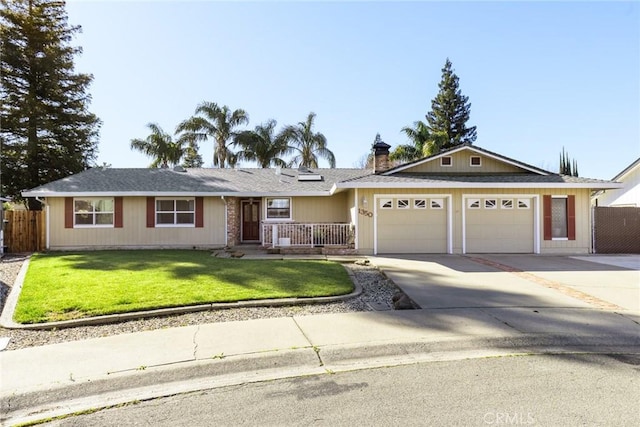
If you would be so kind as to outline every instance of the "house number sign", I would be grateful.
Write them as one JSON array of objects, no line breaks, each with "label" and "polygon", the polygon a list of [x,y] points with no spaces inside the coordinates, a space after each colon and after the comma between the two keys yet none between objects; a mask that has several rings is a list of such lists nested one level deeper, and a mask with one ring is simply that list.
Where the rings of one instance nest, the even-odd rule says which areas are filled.
[{"label": "house number sign", "polygon": [[365,216],[369,217],[373,217],[373,213],[367,210],[360,208],[359,209],[359,214]]}]

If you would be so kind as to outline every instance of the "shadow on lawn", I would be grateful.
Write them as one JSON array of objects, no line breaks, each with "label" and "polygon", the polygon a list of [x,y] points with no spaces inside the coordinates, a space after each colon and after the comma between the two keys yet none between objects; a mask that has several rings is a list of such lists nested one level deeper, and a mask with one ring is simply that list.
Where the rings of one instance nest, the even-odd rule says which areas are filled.
[{"label": "shadow on lawn", "polygon": [[73,270],[94,271],[101,273],[107,272],[115,275],[121,271],[158,273],[160,281],[163,274],[170,279],[182,282],[193,281],[203,285],[209,277],[214,285],[221,282],[251,289],[261,289],[265,287],[287,291],[300,286],[312,286],[314,281],[320,286],[338,282],[352,283],[343,267],[336,263],[311,260],[250,260],[219,258],[211,256],[210,251],[174,250],[133,250],[131,251],[105,251],[43,254],[43,258],[58,257],[67,262],[67,267]]}]

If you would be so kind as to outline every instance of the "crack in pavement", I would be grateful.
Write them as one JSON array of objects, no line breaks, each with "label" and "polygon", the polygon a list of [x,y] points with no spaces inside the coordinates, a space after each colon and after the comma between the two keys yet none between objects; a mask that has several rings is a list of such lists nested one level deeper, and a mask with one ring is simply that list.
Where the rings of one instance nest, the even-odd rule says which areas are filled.
[{"label": "crack in pavement", "polygon": [[314,345],[297,322],[295,318],[291,316],[291,318],[298,329],[307,341],[312,349],[313,349],[317,356],[319,361],[319,366],[324,366],[324,363],[321,357],[320,352],[320,348]]},{"label": "crack in pavement", "polygon": [[197,325],[196,331],[194,333],[192,343],[193,341],[193,360],[197,360],[196,356],[197,354],[198,347],[197,336],[200,330],[200,325]]}]

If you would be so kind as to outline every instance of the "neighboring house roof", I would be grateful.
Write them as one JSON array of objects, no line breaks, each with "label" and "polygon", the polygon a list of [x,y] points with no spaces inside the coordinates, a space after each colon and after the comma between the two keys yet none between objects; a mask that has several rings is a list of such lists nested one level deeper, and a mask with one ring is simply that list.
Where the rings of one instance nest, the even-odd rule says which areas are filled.
[{"label": "neighboring house roof", "polygon": [[612,180],[618,182],[620,186],[614,191],[599,191],[594,194],[593,198],[598,206],[623,207],[640,207],[640,158],[638,158],[614,177]]},{"label": "neighboring house roof", "polygon": [[[394,168],[379,174],[374,174],[372,170],[358,169],[318,169],[310,170],[285,168],[279,169],[242,168],[232,169],[206,168],[173,170],[169,169],[118,169],[97,167],[23,192],[24,197],[103,196],[171,196],[185,194],[196,196],[225,196],[256,197],[273,195],[290,196],[326,196],[351,188],[577,188],[601,189],[621,188],[622,184],[609,181],[568,176],[552,173],[474,146],[466,144],[423,159]],[[522,173],[421,173],[411,172],[410,168],[462,150],[468,150],[487,156],[516,167]]]},{"label": "neighboring house roof", "polygon": [[612,181],[618,181],[622,179],[627,175],[632,172],[638,167],[640,166],[640,158],[636,159],[636,160],[623,170],[614,177],[613,176]]}]

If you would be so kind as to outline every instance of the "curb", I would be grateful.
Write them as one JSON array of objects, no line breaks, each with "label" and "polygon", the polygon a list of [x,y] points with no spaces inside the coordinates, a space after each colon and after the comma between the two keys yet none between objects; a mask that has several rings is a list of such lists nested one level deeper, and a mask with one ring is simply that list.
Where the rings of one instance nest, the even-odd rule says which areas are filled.
[{"label": "curb", "polygon": [[103,374],[98,379],[81,378],[32,390],[0,395],[0,422],[9,424],[28,423],[90,410],[111,407],[136,401],[142,401],[227,386],[302,376],[317,375],[418,363],[539,354],[640,354],[640,337],[631,335],[615,336],[545,335],[533,335],[497,337],[479,337],[457,336],[437,342],[416,341],[375,342],[364,345],[338,345],[279,350],[225,356],[221,358],[192,359],[170,364]]},{"label": "curb", "polygon": [[249,301],[241,301],[230,303],[213,303],[133,312],[101,316],[88,317],[80,319],[32,324],[21,324],[13,321],[13,316],[22,287],[30,259],[28,257],[23,264],[7,299],[3,310],[0,316],[0,326],[7,329],[30,330],[46,330],[117,323],[130,320],[176,315],[204,311],[237,308],[298,305],[307,304],[318,304],[344,301],[359,296],[362,292],[362,287],[355,280],[354,274],[345,267],[346,271],[354,286],[354,290],[348,294],[335,296],[321,297],[268,299]]}]

